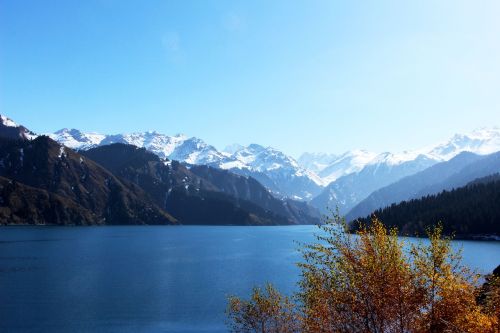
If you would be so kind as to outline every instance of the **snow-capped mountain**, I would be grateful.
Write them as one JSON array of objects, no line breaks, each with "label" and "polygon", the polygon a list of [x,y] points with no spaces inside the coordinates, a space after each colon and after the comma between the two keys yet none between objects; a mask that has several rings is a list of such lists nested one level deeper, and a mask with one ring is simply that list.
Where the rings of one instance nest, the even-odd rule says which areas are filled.
[{"label": "snow-capped mountain", "polygon": [[456,134],[449,140],[428,148],[428,155],[447,161],[456,156],[461,152],[466,151],[481,155],[491,154],[500,150],[500,127],[493,127],[491,128],[481,128],[466,134]]},{"label": "snow-capped mountain", "polygon": [[[271,147],[267,147],[267,148],[257,144],[252,144],[247,147],[242,147],[234,152],[232,156],[234,159],[242,163],[252,169],[258,171],[268,171],[283,168],[287,169],[302,170],[298,164],[294,159]],[[311,173],[310,174],[311,177],[316,176]]]},{"label": "snow-capped mountain", "polygon": [[184,135],[169,136],[154,132],[133,133],[129,134],[106,135],[95,133],[85,133],[76,129],[69,129],[65,128],[54,133],[46,134],[54,140],[59,142],[70,148],[77,150],[85,150],[99,146],[115,143],[122,143],[131,144],[140,147],[144,147],[163,158],[168,157],[180,143],[187,139]]},{"label": "snow-capped mountain", "polygon": [[298,160],[299,164],[305,169],[315,173],[320,177],[323,184],[327,185],[339,178],[345,175],[361,171],[365,167],[372,164],[378,164],[385,163],[389,165],[397,165],[417,159],[421,155],[425,156],[429,159],[438,162],[448,161],[462,152],[466,151],[481,155],[489,154],[500,150],[500,128],[494,127],[492,128],[484,128],[478,129],[466,134],[456,134],[450,139],[434,145],[415,150],[396,153],[385,152],[379,154],[363,150],[352,150],[340,155],[327,154],[323,153],[304,153]]},{"label": "snow-capped mountain", "polygon": [[48,134],[50,138],[60,143],[64,143],[65,146],[69,148],[78,150],[82,149],[84,150],[92,148],[98,146],[105,136],[100,134],[94,133],[84,133],[78,130],[74,129],[70,129],[64,128],[54,133]]},{"label": "snow-capped mountain", "polygon": [[375,153],[362,150],[353,150],[345,153],[341,155],[336,159],[329,165],[317,173],[321,178],[324,184],[327,185],[339,178],[345,175],[353,173],[358,172],[363,169],[366,165],[376,157]]},{"label": "snow-capped mountain", "polygon": [[146,148],[161,157],[177,160],[194,165],[207,165],[228,170],[242,175],[254,177],[271,191],[280,196],[303,200],[309,200],[320,194],[325,186],[329,185],[318,198],[313,201],[320,210],[328,206],[340,205],[344,209],[348,209],[362,200],[372,192],[404,177],[420,171],[436,163],[448,160],[465,150],[480,154],[485,154],[500,150],[500,128],[478,129],[468,134],[458,134],[448,140],[432,146],[416,150],[397,153],[386,152],[379,154],[362,150],[350,151],[340,155],[326,154],[304,154],[298,161],[273,148],[254,144],[248,146],[232,145],[221,151],[198,138],[181,135],[170,136],[155,132],[144,132],[128,134],[104,135],[93,133],[86,133],[73,129],[64,129],[49,135],[58,142],[74,149],[85,149],[113,143],[126,143]]},{"label": "snow-capped mountain", "polygon": [[33,139],[37,137],[37,135],[23,126],[19,125],[9,118],[4,115],[0,115],[0,131],[3,137],[7,137],[15,139]]},{"label": "snow-capped mountain", "polygon": [[[8,118],[0,116],[1,159],[2,209],[7,212],[1,219],[3,223],[54,224],[195,224],[267,225],[319,223],[318,212],[305,202],[276,198],[261,184],[253,179],[239,176],[227,171],[205,166],[184,165],[164,160],[145,149],[123,144],[106,145],[106,141],[122,141],[129,140],[136,144],[153,144],[154,134],[119,136],[87,135],[75,130],[63,130],[54,135],[74,146],[85,147],[102,144],[101,146],[77,152],[43,135],[38,136]],[[175,151],[180,154],[186,151],[191,158],[193,150],[211,150],[200,140],[185,139]]]},{"label": "snow-capped mountain", "polygon": [[213,145],[209,145],[199,138],[192,137],[181,142],[176,146],[172,153],[167,156],[170,159],[182,161],[189,164],[218,166],[229,158],[226,154],[219,152]]},{"label": "snow-capped mountain", "polygon": [[442,191],[464,186],[471,181],[500,172],[500,152],[487,155],[479,155],[468,152],[462,152],[448,161],[438,163],[420,172],[402,179],[378,190],[372,193],[353,208],[346,217],[349,221],[361,217],[365,217],[376,210],[390,205],[399,203],[404,200],[418,199],[424,196],[436,194]]},{"label": "snow-capped mountain", "polygon": [[[487,129],[479,129],[467,134],[457,134],[448,140],[432,146],[412,151],[406,151],[396,154],[387,152],[379,154],[367,153],[356,161],[347,159],[345,164],[335,170],[339,160],[332,162],[332,170],[344,175],[336,179],[327,186],[319,196],[313,199],[312,204],[321,210],[325,211],[327,207],[338,207],[342,213],[346,213],[357,204],[373,192],[396,181],[421,171],[437,163],[447,161],[465,151],[483,155],[500,151],[500,129],[495,127]],[[324,181],[328,177],[334,178],[335,174],[330,174],[329,166],[318,172]],[[350,168],[353,172],[345,171]]]},{"label": "snow-capped mountain", "polygon": [[235,143],[230,145],[229,145],[224,148],[223,152],[230,153],[228,154],[233,154],[242,149],[245,148],[244,146],[237,143]]},{"label": "snow-capped mountain", "polygon": [[327,212],[327,208],[334,209],[337,207],[342,214],[346,213],[353,207],[373,192],[402,178],[416,173],[433,165],[437,162],[424,155],[419,155],[414,160],[402,161],[399,163],[394,163],[395,158],[394,154],[386,153],[378,156],[358,172],[348,174],[337,179],[328,185],[320,194],[311,201],[311,204],[323,212]]},{"label": "snow-capped mountain", "polygon": [[73,149],[86,150],[94,147],[116,143],[124,143],[146,148],[160,157],[175,160],[194,165],[207,165],[232,171],[238,174],[255,177],[269,189],[279,196],[302,200],[308,200],[320,193],[322,181],[316,174],[303,168],[292,158],[275,149],[254,144],[247,146],[233,145],[226,151],[219,151],[213,146],[196,137],[188,137],[184,135],[169,136],[156,132],[144,132],[128,134],[105,135],[94,133],[85,133],[75,129],[63,129],[52,134],[47,134],[53,139]]},{"label": "snow-capped mountain", "polygon": [[217,164],[227,156],[200,139],[194,137],[190,138],[181,134],[170,136],[153,131],[141,132],[126,134],[106,135],[94,133],[85,133],[75,129],[63,129],[54,133],[48,134],[48,136],[70,148],[78,150],[87,150],[94,147],[116,143],[120,143],[129,144],[145,148],[162,158],[167,158],[181,161],[190,164]]},{"label": "snow-capped mountain", "polygon": [[313,153],[305,152],[298,158],[297,162],[304,168],[313,172],[318,173],[333,163],[339,156],[335,154],[327,153]]},{"label": "snow-capped mountain", "polygon": [[225,161],[221,161],[218,167],[230,170],[236,173],[254,177],[270,189],[279,195],[299,200],[311,199],[316,195],[320,193],[322,181],[316,174],[301,167],[294,159],[271,147],[266,147],[256,144],[252,144],[247,147],[242,147],[235,149],[233,155],[228,155]]}]

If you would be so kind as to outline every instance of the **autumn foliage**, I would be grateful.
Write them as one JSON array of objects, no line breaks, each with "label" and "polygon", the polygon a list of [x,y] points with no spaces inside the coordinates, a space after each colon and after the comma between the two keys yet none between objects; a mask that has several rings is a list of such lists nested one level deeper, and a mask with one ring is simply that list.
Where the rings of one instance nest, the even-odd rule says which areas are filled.
[{"label": "autumn foliage", "polygon": [[246,301],[231,296],[228,309],[229,325],[232,332],[273,332],[277,333],[300,332],[367,332],[381,333],[398,332],[432,333],[443,332],[470,332],[487,333],[500,332],[498,297],[499,287],[495,279],[491,284],[488,295],[478,302],[478,276],[462,265],[460,253],[453,250],[449,238],[443,238],[441,226],[428,231],[428,240],[413,245],[405,244],[404,239],[398,238],[396,229],[387,229],[381,222],[374,218],[370,226],[361,228],[356,234],[345,233],[343,221],[336,215],[332,220],[320,227],[324,232],[317,236],[319,242],[302,246],[303,262],[299,264],[302,274],[299,286],[299,292],[290,299],[283,296],[269,284],[265,290],[255,289],[251,299]]},{"label": "autumn foliage", "polygon": [[286,333],[293,333],[300,332],[300,324],[296,315],[296,310],[294,305],[287,297],[283,297],[272,285],[268,284],[264,291],[259,288],[254,288],[250,301],[241,300],[236,297],[230,297],[229,302],[229,316],[231,329],[235,332],[263,332]]}]

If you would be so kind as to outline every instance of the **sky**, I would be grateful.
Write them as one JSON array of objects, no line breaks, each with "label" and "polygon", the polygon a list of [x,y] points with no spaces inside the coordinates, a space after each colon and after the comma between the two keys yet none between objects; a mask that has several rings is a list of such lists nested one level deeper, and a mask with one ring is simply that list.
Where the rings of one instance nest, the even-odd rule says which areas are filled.
[{"label": "sky", "polygon": [[65,127],[110,134],[150,130],[172,135],[179,133],[199,137],[221,149],[232,143],[270,145],[296,157],[305,151],[338,153],[351,149],[394,152],[421,147],[479,127],[500,126],[500,1],[315,1],[297,1],[123,0],[47,0],[43,1],[0,0],[0,112],[38,133],[52,132]]}]

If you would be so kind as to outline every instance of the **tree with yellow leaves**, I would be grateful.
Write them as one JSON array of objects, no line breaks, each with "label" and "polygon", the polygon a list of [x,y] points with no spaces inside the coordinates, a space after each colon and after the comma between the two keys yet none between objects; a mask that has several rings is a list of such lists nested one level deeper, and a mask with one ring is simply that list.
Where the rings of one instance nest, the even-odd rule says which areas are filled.
[{"label": "tree with yellow leaves", "polygon": [[279,294],[272,286],[268,286],[264,295],[260,289],[255,289],[251,300],[244,301],[232,296],[229,307],[230,327],[233,332],[311,332],[317,333],[351,332],[396,333],[472,332],[485,333],[498,331],[498,316],[494,311],[476,303],[477,283],[478,276],[462,265],[460,253],[452,250],[450,238],[442,238],[442,227],[437,227],[428,231],[429,243],[422,242],[409,247],[394,228],[389,230],[375,217],[369,226],[362,227],[354,234],[347,232],[347,224],[337,215],[332,219],[320,227],[323,232],[317,236],[318,243],[304,245],[302,251],[304,261],[299,264],[302,274],[299,291],[294,297],[296,304],[292,304],[289,299]]},{"label": "tree with yellow leaves", "polygon": [[483,308],[485,312],[494,318],[494,332],[500,333],[500,264],[493,272],[485,277],[485,282],[478,291],[477,301]]},{"label": "tree with yellow leaves", "polygon": [[267,333],[265,332],[280,333],[296,333],[300,332],[300,325],[295,310],[295,306],[287,297],[283,297],[272,285],[268,284],[264,291],[259,288],[254,288],[250,301],[245,301],[233,296],[229,298],[228,315],[230,320],[229,325],[232,332],[245,333],[256,332]]}]

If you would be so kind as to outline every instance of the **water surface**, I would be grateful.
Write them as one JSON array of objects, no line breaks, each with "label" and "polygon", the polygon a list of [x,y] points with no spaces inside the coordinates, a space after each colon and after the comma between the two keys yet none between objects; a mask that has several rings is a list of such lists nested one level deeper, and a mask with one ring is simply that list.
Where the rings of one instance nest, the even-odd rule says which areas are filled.
[{"label": "water surface", "polygon": [[[299,273],[294,264],[300,260],[296,242],[312,242],[316,226],[264,227],[200,227],[125,226],[117,227],[0,227],[0,332],[7,332],[198,332],[225,332],[225,317],[226,297],[231,294],[248,295],[252,286],[271,281],[286,293],[294,292]],[[463,247],[464,263],[482,272],[489,272],[500,263],[500,242],[460,241],[455,244]]]}]

